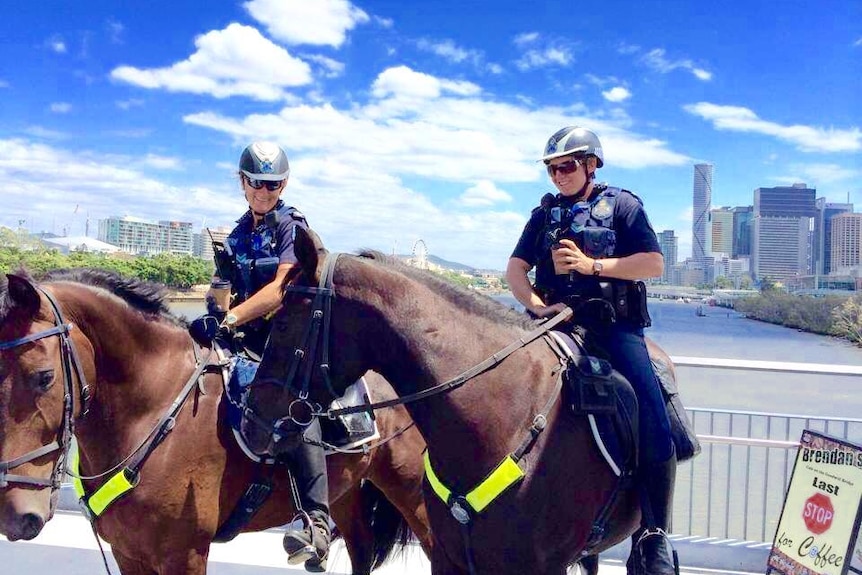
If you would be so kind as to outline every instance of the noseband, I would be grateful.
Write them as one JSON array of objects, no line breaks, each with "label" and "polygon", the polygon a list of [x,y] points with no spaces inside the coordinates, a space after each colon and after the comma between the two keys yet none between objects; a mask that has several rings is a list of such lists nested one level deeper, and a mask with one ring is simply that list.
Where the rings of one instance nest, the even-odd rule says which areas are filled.
[{"label": "noseband", "polygon": [[[335,265],[340,254],[336,253],[328,253],[322,267],[317,287],[292,285],[285,286],[283,294],[304,294],[313,296],[311,318],[305,329],[300,345],[294,349],[290,366],[284,379],[274,377],[256,379],[252,385],[273,384],[282,388],[284,392],[290,392],[297,397],[290,405],[286,416],[277,420],[271,424],[260,417],[250,408],[246,406],[243,411],[244,416],[258,426],[272,432],[273,438],[276,442],[280,439],[285,425],[291,423],[300,428],[305,428],[313,422],[314,418],[321,414],[321,405],[309,402],[308,397],[315,366],[319,370],[332,397],[338,397],[331,383],[329,360],[329,341],[331,310],[331,303],[335,296],[335,291],[332,285]],[[314,365],[319,350],[320,362]]]},{"label": "noseband", "polygon": [[[74,344],[69,334],[73,327],[73,323],[65,323],[60,309],[53,296],[39,286],[35,286],[48,300],[52,307],[55,323],[52,328],[10,341],[0,342],[0,351],[11,349],[49,337],[59,336],[61,341],[61,353],[64,381],[64,402],[63,417],[60,428],[57,433],[58,439],[48,444],[14,459],[0,462],[0,489],[6,488],[11,484],[35,485],[40,489],[50,487],[53,493],[60,487],[74,431],[74,395],[72,385],[73,371],[76,377],[82,404],[81,417],[86,414],[89,398],[89,387],[86,382]],[[50,478],[37,478],[21,475],[9,474],[8,471],[55,451],[60,451],[60,455],[55,462]]]}]

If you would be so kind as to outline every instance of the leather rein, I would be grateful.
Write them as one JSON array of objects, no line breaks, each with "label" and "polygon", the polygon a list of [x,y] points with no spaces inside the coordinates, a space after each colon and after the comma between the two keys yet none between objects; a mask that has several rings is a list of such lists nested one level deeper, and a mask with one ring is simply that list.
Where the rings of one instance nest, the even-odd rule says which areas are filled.
[{"label": "leather rein", "polygon": [[[422,391],[390,400],[335,409],[324,409],[318,404],[313,404],[307,400],[314,367],[314,360],[319,348],[320,360],[317,366],[332,396],[337,397],[330,378],[329,351],[329,338],[332,300],[336,297],[333,281],[334,269],[340,253],[329,253],[326,257],[317,287],[287,285],[284,289],[285,295],[291,293],[313,295],[311,320],[306,328],[301,345],[294,349],[293,359],[285,379],[263,378],[255,383],[274,383],[298,397],[290,404],[287,415],[270,424],[261,418],[248,407],[244,408],[244,416],[263,428],[272,432],[274,439],[278,440],[284,425],[291,423],[300,427],[308,427],[315,416],[334,419],[338,416],[361,412],[367,412],[423,400],[458,388],[477,376],[493,368],[514,352],[542,336],[572,316],[572,310],[567,308],[483,361],[452,378]],[[302,363],[307,360],[302,375],[301,386],[297,386],[294,381],[299,376]],[[299,418],[295,415],[300,408],[304,417]]]}]

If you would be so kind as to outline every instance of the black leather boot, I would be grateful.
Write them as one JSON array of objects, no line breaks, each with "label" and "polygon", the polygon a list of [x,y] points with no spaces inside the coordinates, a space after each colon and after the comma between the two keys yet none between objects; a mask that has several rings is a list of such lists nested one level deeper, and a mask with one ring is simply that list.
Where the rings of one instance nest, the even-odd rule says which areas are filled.
[{"label": "black leather boot", "polygon": [[[641,573],[645,575],[678,575],[678,566],[667,539],[672,513],[672,502],[676,471],[676,458],[673,454],[669,459],[663,462],[646,466],[640,470],[639,475],[642,491],[642,511],[644,528],[633,536],[633,545],[637,546],[639,553],[633,552],[627,564],[628,573]],[[645,508],[648,502],[649,509]]]},{"label": "black leather boot", "polygon": [[[293,565],[305,562],[306,571],[321,572],[325,571],[331,535],[329,523],[328,484],[325,453],[321,447],[302,442],[288,457],[291,472],[295,481],[302,509],[308,513],[306,518],[302,512],[298,517],[303,517],[305,525],[302,530],[290,531],[285,534],[283,542],[284,549],[288,554],[288,563]],[[303,434],[307,439],[318,442],[322,439],[319,422],[316,418]]]}]

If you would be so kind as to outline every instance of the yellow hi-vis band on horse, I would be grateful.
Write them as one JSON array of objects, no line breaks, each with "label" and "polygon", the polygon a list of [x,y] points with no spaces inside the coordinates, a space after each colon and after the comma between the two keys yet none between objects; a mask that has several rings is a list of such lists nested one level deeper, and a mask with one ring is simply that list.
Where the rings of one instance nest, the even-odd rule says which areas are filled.
[{"label": "yellow hi-vis band on horse", "polygon": [[[512,485],[524,478],[524,472],[518,465],[511,455],[507,455],[491,474],[476,487],[467,494],[465,498],[475,512],[480,512]],[[433,470],[427,449],[424,456],[424,466],[428,480],[433,490],[442,501],[448,505],[453,493],[441,482]]]},{"label": "yellow hi-vis band on horse", "polygon": [[120,496],[134,488],[138,481],[130,482],[127,477],[125,468],[114,474],[111,478],[92,494],[88,498],[80,477],[79,466],[80,462],[77,448],[72,458],[73,487],[79,499],[94,516],[100,516],[108,506]]}]

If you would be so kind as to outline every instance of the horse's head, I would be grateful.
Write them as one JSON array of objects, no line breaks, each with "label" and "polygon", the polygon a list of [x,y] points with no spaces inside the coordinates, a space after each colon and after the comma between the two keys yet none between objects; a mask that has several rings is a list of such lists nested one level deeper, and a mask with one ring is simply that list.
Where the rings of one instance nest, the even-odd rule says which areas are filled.
[{"label": "horse's head", "polygon": [[74,395],[66,368],[71,368],[71,344],[68,333],[72,326],[64,323],[57,304],[26,278],[8,274],[4,285],[0,283],[0,532],[12,540],[35,538],[53,513],[71,439]]},{"label": "horse's head", "polygon": [[336,325],[335,319],[345,302],[336,296],[333,278],[338,254],[328,254],[316,233],[297,228],[295,251],[298,263],[285,280],[282,306],[275,315],[268,344],[256,376],[248,391],[242,431],[252,450],[259,454],[278,455],[294,448],[301,439],[300,434],[319,412],[365,371],[361,368],[346,342],[337,345],[340,324]]}]

